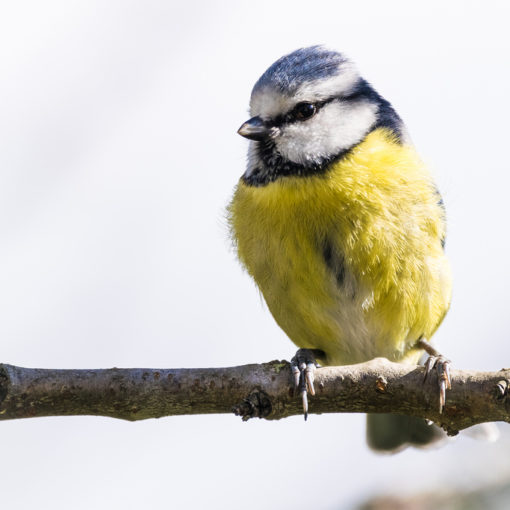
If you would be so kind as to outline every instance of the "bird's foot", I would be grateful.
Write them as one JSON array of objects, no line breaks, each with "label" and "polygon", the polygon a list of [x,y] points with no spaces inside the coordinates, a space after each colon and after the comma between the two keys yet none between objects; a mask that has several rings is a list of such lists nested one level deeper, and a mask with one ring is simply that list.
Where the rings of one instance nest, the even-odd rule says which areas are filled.
[{"label": "bird's foot", "polygon": [[447,359],[442,355],[429,343],[425,339],[420,339],[417,345],[424,350],[429,356],[425,364],[424,383],[432,371],[432,369],[436,371],[438,377],[439,393],[439,413],[442,413],[446,403],[446,390],[451,388],[451,380],[450,371],[451,361]]},{"label": "bird's foot", "polygon": [[309,349],[299,349],[291,360],[291,367],[294,378],[294,384],[295,394],[299,392],[302,399],[304,418],[306,421],[308,414],[308,392],[311,395],[315,395],[314,383],[314,376],[316,368],[319,366],[315,357],[320,351]]}]

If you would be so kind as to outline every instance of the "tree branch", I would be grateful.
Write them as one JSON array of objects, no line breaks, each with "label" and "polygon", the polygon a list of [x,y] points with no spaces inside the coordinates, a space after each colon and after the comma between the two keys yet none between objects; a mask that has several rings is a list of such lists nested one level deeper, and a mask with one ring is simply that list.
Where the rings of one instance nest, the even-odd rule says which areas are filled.
[{"label": "tree branch", "polygon": [[[265,364],[223,368],[185,369],[124,369],[70,370],[34,369],[0,364],[0,420],[31,417],[82,415],[99,415],[135,421],[172,415],[223,413],[235,412],[245,420],[254,417],[277,419],[302,414],[300,399],[293,396],[291,371],[288,362],[273,361]],[[339,412],[386,413],[406,414],[429,419],[440,425],[451,435],[474,424],[493,421],[510,421],[510,368],[497,372],[483,372],[452,370],[452,389],[447,392],[447,402],[443,415],[438,412],[439,393],[435,374],[423,384],[424,368],[392,362],[382,358],[377,358],[369,362],[357,365],[319,368],[316,373],[316,396],[310,398],[310,414]]]}]

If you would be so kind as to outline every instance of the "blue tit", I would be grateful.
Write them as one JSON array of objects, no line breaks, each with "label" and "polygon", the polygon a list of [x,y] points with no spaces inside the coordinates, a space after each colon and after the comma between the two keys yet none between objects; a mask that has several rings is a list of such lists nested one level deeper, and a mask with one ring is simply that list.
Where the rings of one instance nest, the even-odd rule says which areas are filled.
[{"label": "blue tit", "polygon": [[[301,367],[297,378],[306,396],[306,385],[313,395],[311,368],[316,360],[323,365],[342,365],[362,362],[381,356],[396,361],[417,363],[424,349],[431,355],[438,354],[428,343],[449,309],[451,294],[451,273],[444,249],[446,227],[444,206],[430,173],[412,145],[403,122],[392,106],[361,76],[352,62],[342,54],[318,45],[298,50],[279,59],[264,72],[253,88],[250,105],[251,118],[240,127],[239,134],[250,139],[247,167],[234,192],[228,211],[231,232],[240,262],[257,284],[276,322],[299,348],[294,365]],[[368,442],[375,449],[394,450],[409,444],[422,445],[436,438],[435,430],[420,419],[387,415],[369,415]],[[448,361],[439,356],[432,358],[440,376],[440,410],[444,405],[445,391],[449,384]]]}]

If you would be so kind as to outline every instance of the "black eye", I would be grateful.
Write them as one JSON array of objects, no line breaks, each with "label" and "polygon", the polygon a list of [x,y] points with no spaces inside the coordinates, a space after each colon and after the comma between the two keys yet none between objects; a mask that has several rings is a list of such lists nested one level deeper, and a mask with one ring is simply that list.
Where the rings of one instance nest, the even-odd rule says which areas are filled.
[{"label": "black eye", "polygon": [[297,120],[305,120],[311,117],[316,113],[317,109],[315,105],[311,103],[303,102],[297,104],[294,109],[294,115]]}]

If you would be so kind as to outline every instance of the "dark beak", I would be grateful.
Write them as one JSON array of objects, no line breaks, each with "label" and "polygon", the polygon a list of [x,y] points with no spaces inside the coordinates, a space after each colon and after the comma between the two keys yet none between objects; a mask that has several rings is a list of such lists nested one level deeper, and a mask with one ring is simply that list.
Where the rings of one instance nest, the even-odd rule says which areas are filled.
[{"label": "dark beak", "polygon": [[252,118],[247,121],[239,128],[238,133],[242,136],[249,139],[257,141],[261,141],[268,137],[270,130],[264,123],[264,121],[259,117],[257,116]]}]

